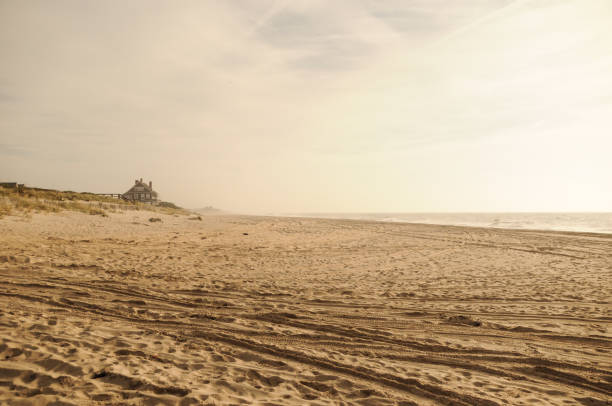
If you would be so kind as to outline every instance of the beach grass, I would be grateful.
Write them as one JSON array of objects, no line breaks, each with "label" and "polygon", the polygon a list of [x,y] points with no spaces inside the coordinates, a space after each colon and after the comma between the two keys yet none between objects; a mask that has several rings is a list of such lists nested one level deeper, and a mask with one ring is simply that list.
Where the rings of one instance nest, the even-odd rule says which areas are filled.
[{"label": "beach grass", "polygon": [[127,201],[107,196],[97,194],[24,187],[20,188],[6,188],[0,187],[0,217],[11,215],[27,216],[33,213],[72,211],[95,215],[105,216],[113,212],[131,210],[144,210],[167,214],[187,215],[191,213],[171,203],[162,202],[159,206]]}]

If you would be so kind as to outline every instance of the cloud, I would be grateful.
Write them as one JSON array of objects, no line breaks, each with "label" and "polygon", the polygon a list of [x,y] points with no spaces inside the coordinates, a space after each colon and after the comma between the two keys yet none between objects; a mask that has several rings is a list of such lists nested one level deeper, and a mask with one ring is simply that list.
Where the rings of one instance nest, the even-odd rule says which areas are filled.
[{"label": "cloud", "polygon": [[0,90],[0,103],[13,103],[18,101],[18,98],[8,93],[2,92]]},{"label": "cloud", "polygon": [[256,21],[253,25],[250,31],[251,35],[256,32],[266,25],[271,18],[272,18],[288,6],[290,0],[275,0],[262,14]]},{"label": "cloud", "polygon": [[34,155],[33,151],[17,146],[9,144],[0,144],[0,155],[7,157],[29,157]]},{"label": "cloud", "polygon": [[[243,210],[249,203],[258,210],[281,208],[288,210],[347,209],[351,199],[357,210],[359,193],[352,194],[356,173],[364,178],[364,187],[384,188],[386,199],[411,204],[408,194],[394,191],[391,180],[403,173],[414,174],[451,166],[455,174],[469,174],[465,164],[442,163],[437,149],[469,155],[468,145],[504,137],[577,140],[569,132],[581,127],[590,129],[585,138],[601,148],[608,146],[598,134],[611,127],[605,118],[612,100],[612,52],[608,21],[611,12],[608,0],[562,1],[471,0],[459,2],[436,0],[291,0],[232,0],[225,2],[132,1],[127,4],[62,0],[55,3],[6,1],[0,5],[0,141],[5,149],[44,150],[48,160],[44,166],[23,154],[18,168],[32,179],[59,179],[61,188],[110,191],[120,178],[149,177],[180,203],[195,206],[210,204]],[[333,172],[326,190],[336,188],[342,196],[317,204],[321,179]],[[89,176],[71,178],[70,172],[84,161],[90,164],[78,170]],[[5,161],[2,172],[17,174]],[[368,208],[382,209],[383,197]],[[195,194],[189,184],[197,184],[202,189]],[[51,177],[56,165],[63,176]],[[377,176],[362,173],[368,167]],[[414,184],[424,183],[411,174]]]}]

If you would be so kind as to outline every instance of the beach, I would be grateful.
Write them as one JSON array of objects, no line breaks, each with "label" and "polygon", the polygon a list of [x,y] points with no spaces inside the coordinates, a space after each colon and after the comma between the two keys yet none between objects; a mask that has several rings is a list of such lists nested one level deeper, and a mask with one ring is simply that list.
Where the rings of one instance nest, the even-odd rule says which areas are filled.
[{"label": "beach", "polygon": [[213,215],[200,217],[135,211],[97,216],[72,212],[33,215],[29,218],[9,216],[0,219],[0,404],[17,405],[249,405],[607,405],[612,397],[612,234],[500,229],[328,219]]}]

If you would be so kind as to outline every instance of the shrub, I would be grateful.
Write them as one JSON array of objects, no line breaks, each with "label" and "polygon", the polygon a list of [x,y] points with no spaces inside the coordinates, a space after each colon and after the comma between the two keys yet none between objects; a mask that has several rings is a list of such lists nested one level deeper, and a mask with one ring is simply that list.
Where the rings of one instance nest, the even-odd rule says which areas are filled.
[{"label": "shrub", "polygon": [[0,187],[0,217],[13,214],[17,212],[28,215],[32,212],[58,212],[63,210],[74,211],[95,215],[107,216],[107,211],[114,212],[118,210],[143,210],[171,214],[189,215],[189,212],[169,202],[162,202],[157,206],[120,200],[112,197],[99,195],[91,193],[81,193],[70,191],[61,191],[37,188],[6,188]]}]

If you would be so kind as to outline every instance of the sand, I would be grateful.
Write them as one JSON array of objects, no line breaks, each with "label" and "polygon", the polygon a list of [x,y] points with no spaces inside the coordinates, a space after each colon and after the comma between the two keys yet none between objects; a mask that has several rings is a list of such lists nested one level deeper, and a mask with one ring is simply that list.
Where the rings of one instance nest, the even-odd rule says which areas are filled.
[{"label": "sand", "polygon": [[[612,399],[612,337],[611,333],[612,235],[525,231],[312,219],[233,216],[205,216],[200,220],[142,212],[97,217],[78,213],[38,214],[29,219],[10,217],[0,219],[0,405],[184,405],[215,404],[298,405],[605,405]],[[161,217],[161,222],[148,222],[149,217]]]}]

